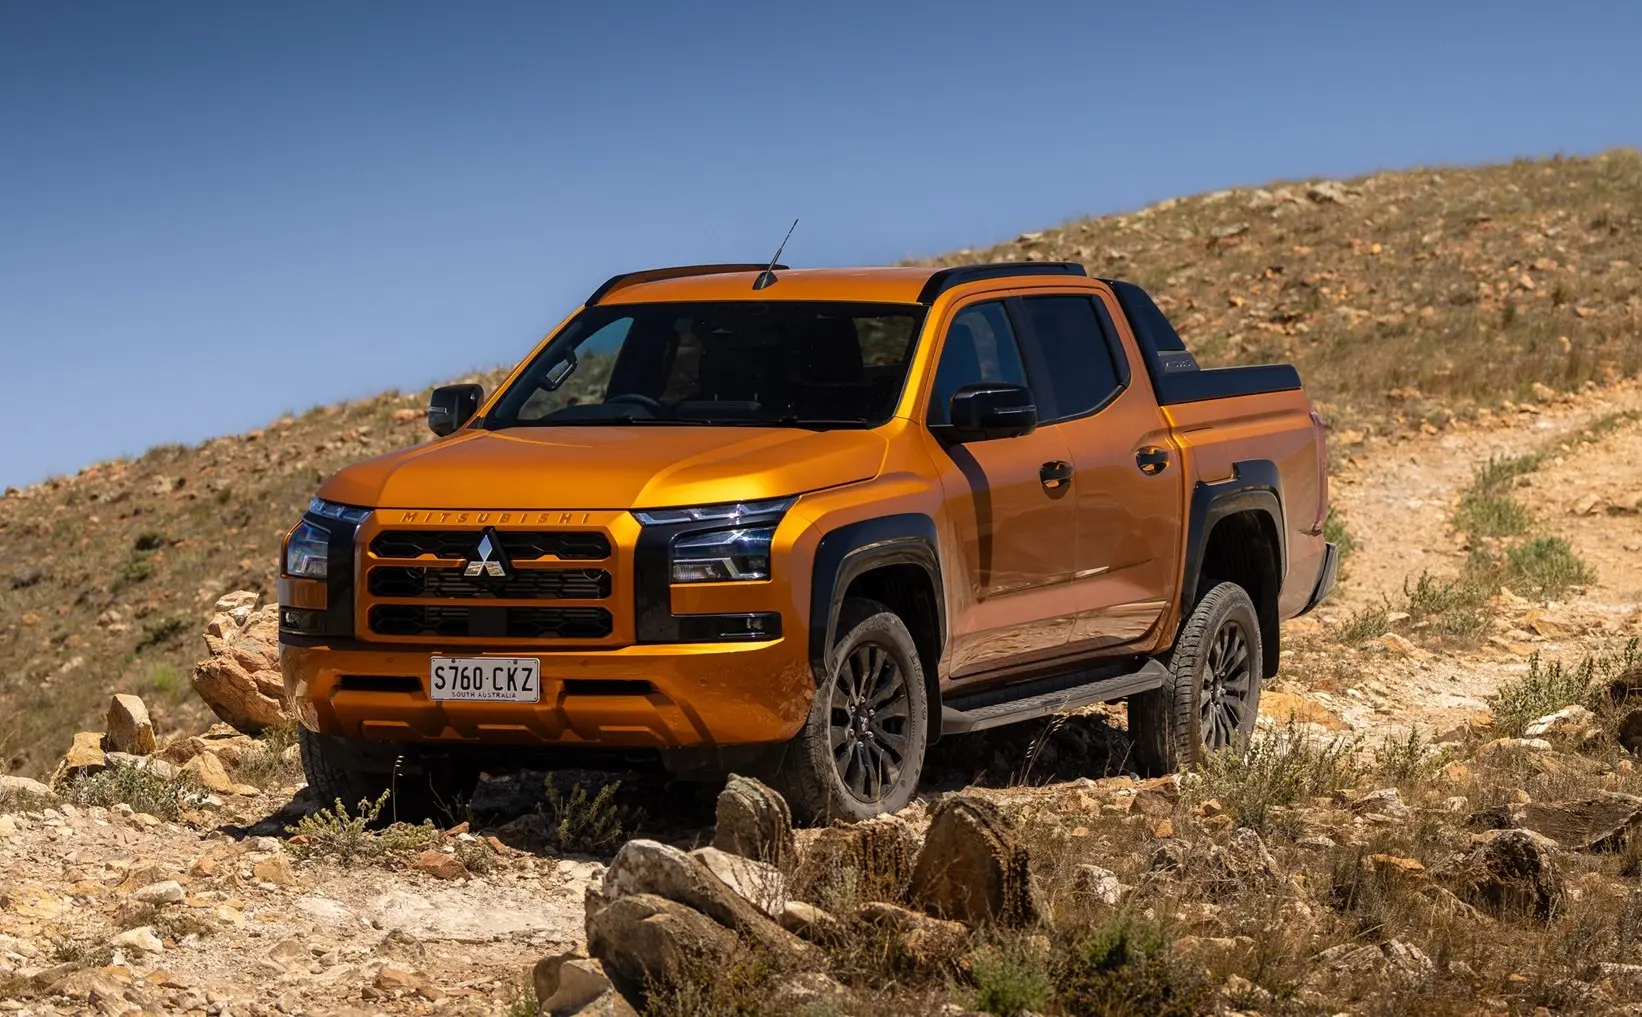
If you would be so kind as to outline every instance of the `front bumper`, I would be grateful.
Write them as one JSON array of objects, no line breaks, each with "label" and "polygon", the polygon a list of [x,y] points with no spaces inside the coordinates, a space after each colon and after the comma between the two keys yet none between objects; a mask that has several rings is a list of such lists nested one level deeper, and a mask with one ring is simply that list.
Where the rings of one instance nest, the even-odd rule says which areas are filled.
[{"label": "front bumper", "polygon": [[540,703],[436,702],[429,697],[429,648],[337,642],[333,645],[281,644],[280,659],[287,699],[300,724],[318,733],[398,743],[495,744],[564,748],[661,749],[781,742],[796,734],[810,711],[815,687],[802,640],[778,639],[765,642],[641,645],[588,652],[543,652],[497,648],[487,653],[460,647],[449,652],[470,656],[529,656],[541,659],[542,695]]}]

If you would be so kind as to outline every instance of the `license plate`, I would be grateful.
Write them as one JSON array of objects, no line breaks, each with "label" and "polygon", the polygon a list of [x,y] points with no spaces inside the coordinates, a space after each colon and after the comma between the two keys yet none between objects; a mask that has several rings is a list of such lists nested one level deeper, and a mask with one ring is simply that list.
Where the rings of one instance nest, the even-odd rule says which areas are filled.
[{"label": "license plate", "polygon": [[432,700],[451,701],[470,701],[539,702],[541,697],[540,662],[538,658],[480,658],[432,657],[430,663],[430,692]]}]

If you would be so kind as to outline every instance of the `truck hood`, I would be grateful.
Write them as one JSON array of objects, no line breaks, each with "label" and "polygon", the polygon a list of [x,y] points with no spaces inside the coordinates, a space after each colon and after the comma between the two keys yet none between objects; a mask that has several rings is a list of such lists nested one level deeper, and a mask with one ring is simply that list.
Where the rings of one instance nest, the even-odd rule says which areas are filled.
[{"label": "truck hood", "polygon": [[424,509],[623,509],[694,505],[780,497],[870,479],[880,472],[888,442],[875,432],[862,430],[813,431],[789,428],[614,426],[516,428],[499,431],[469,431],[448,439],[378,457],[345,468],[321,486],[319,497],[360,507]]}]

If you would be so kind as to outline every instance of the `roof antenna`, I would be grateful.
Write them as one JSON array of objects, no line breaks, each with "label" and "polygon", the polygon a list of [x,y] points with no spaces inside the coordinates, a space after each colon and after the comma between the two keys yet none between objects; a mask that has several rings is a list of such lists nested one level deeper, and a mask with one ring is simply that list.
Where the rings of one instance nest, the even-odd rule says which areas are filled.
[{"label": "roof antenna", "polygon": [[796,217],[774,255],[767,269],[760,273],[753,285],[754,290],[762,290],[772,285],[778,281],[774,271],[778,264],[782,252],[793,231],[796,227],[798,220]]}]

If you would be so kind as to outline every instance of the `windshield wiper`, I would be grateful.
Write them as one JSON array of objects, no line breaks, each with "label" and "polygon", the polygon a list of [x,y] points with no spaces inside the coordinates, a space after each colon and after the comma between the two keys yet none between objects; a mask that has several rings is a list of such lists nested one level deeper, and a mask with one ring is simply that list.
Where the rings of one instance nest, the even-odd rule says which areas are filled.
[{"label": "windshield wiper", "polygon": [[860,427],[868,425],[869,421],[865,418],[801,418],[794,415],[790,415],[777,418],[773,423],[777,426],[802,427],[807,428],[851,427]]}]

